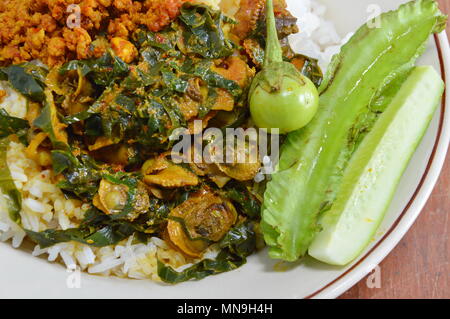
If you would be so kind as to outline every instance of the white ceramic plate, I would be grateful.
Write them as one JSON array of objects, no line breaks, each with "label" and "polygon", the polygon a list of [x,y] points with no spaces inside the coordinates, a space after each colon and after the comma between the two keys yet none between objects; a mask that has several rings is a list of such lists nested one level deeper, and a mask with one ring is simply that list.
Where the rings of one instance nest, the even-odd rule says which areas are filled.
[{"label": "white ceramic plate", "polygon": [[[406,233],[422,210],[436,182],[443,164],[450,138],[450,110],[446,109],[445,104],[450,102],[448,97],[436,115],[423,141],[411,162],[403,178],[390,208],[374,242],[356,262],[344,268],[328,266],[310,259],[292,269],[282,272],[273,271],[274,262],[268,259],[265,252],[251,257],[246,265],[235,271],[207,278],[198,282],[190,282],[174,286],[161,285],[152,282],[100,277],[82,274],[80,289],[68,289],[66,282],[70,275],[63,267],[32,256],[21,250],[14,250],[8,244],[0,243],[0,298],[180,298],[332,298],[337,297],[356,283],[372,270],[396,245]],[[395,8],[405,1],[397,0],[322,0],[328,7],[328,18],[335,23],[341,36],[355,30],[368,18],[367,7],[377,3],[384,11]],[[432,65],[441,72],[446,82],[450,84],[450,50],[445,33],[430,40],[429,47],[419,63]],[[292,3],[297,0],[287,0]]]}]

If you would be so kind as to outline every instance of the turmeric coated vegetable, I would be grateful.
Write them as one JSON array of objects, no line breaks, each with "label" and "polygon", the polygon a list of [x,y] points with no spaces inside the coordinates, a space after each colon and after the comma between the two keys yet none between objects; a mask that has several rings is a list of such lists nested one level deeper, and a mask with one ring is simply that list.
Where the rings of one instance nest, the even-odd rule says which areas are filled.
[{"label": "turmeric coated vegetable", "polygon": [[278,128],[281,135],[297,130],[307,125],[312,119],[317,112],[319,96],[318,91],[312,81],[298,71],[293,64],[283,61],[282,52],[277,33],[273,8],[273,0],[267,0],[267,42],[265,59],[263,69],[255,78],[252,83],[250,90],[249,99],[251,114],[256,125],[261,128],[271,131]]},{"label": "turmeric coated vegetable", "polygon": [[239,84],[241,87],[245,87],[248,83],[250,79],[254,76],[254,70],[249,67],[245,61],[238,56],[232,56],[227,59],[220,65],[217,67],[212,67],[213,71],[221,75],[227,79],[232,80]]},{"label": "turmeric coated vegetable", "polygon": [[258,155],[258,151],[255,140],[250,139],[250,141],[242,141],[242,145],[234,138],[232,143],[227,142],[226,152],[225,153],[226,161],[217,161],[216,164],[220,171],[231,178],[240,181],[248,181],[253,179],[257,174],[261,167],[261,163]]},{"label": "turmeric coated vegetable", "polygon": [[41,132],[37,134],[36,134],[31,141],[25,151],[26,156],[42,166],[48,166],[52,164],[50,152],[47,150],[40,147],[41,145],[47,138],[48,137],[46,133]]},{"label": "turmeric coated vegetable", "polygon": [[207,177],[216,184],[219,188],[223,188],[231,179],[231,177],[230,177],[225,174],[218,168],[216,164],[212,163],[213,164],[203,163],[191,163],[190,166],[194,173],[198,175],[199,176],[205,176]]},{"label": "turmeric coated vegetable", "polygon": [[128,165],[131,158],[135,155],[135,151],[133,147],[129,145],[123,144],[114,144],[114,141],[104,137],[99,137],[94,144],[89,146],[88,149],[94,153],[92,153],[95,159],[102,161],[106,163],[119,165],[124,166]]},{"label": "turmeric coated vegetable", "polygon": [[143,165],[142,171],[144,174],[144,182],[149,185],[158,185],[167,188],[181,187],[188,186],[195,186],[200,182],[197,176],[189,170],[175,164],[166,159],[164,155],[157,158],[149,160]]},{"label": "turmeric coated vegetable", "polygon": [[138,52],[135,46],[130,42],[126,40],[119,37],[115,37],[111,39],[111,47],[114,51],[116,55],[126,63],[130,63],[137,57],[138,53]]},{"label": "turmeric coated vegetable", "polygon": [[127,197],[128,189],[125,185],[116,185],[112,183],[105,180],[100,181],[99,193],[94,197],[94,205],[108,215],[116,214],[120,212],[125,206],[127,201]]},{"label": "turmeric coated vegetable", "polygon": [[[55,213],[66,214],[73,226],[63,227],[44,218],[44,227],[29,229],[27,221],[20,223],[20,195],[33,196],[23,182],[23,191],[14,189],[14,180],[10,173],[6,156],[0,159],[3,176],[2,190],[9,201],[11,219],[42,249],[64,242],[75,242],[94,247],[97,252],[103,247],[115,247],[127,241],[137,247],[154,239],[161,239],[151,277],[173,283],[229,271],[240,267],[256,249],[255,225],[259,219],[260,201],[250,191],[253,185],[251,180],[259,169],[260,163],[247,165],[233,159],[224,164],[218,159],[211,162],[203,151],[201,160],[188,158],[188,145],[206,147],[221,139],[216,134],[232,128],[245,132],[247,128],[253,128],[246,99],[251,82],[260,66],[253,64],[241,46],[242,39],[233,34],[234,19],[204,1],[170,0],[131,1],[125,0],[38,0],[41,5],[29,7],[36,21],[42,19],[41,28],[28,28],[33,38],[11,51],[12,42],[7,45],[8,54],[20,49],[21,53],[33,53],[16,61],[41,58],[30,63],[10,65],[9,57],[0,64],[0,100],[6,92],[0,111],[0,132],[2,153],[21,152],[26,149],[33,165],[43,172],[37,177],[51,180],[55,192],[69,201],[71,207],[63,210],[55,206]],[[82,14],[81,27],[65,27],[66,4],[80,4]],[[195,260],[210,251],[218,254],[214,259]],[[186,276],[177,269],[192,262]],[[225,147],[219,143],[209,153],[219,153]],[[50,31],[49,18],[58,25],[54,31]],[[29,52],[36,39],[42,45]],[[48,52],[49,58],[33,52]],[[237,12],[240,0],[232,0],[235,4]],[[12,100],[17,100],[22,105],[12,105]],[[63,13],[62,21],[55,16],[59,13]],[[18,100],[10,96],[16,90]],[[258,38],[264,43],[265,33]],[[200,146],[196,141],[201,134]]]},{"label": "turmeric coated vegetable", "polygon": [[33,137],[26,150],[25,151],[26,154],[28,158],[36,160],[37,159],[38,149],[38,148],[47,137],[47,134],[42,132],[40,132]]},{"label": "turmeric coated vegetable", "polygon": [[209,190],[202,190],[171,211],[167,227],[167,231],[171,242],[185,254],[191,257],[200,257],[202,252],[212,243],[220,241],[236,222],[237,218],[237,213],[233,205],[228,201],[215,194]]},{"label": "turmeric coated vegetable", "polygon": [[33,123],[33,125],[39,128],[46,133],[54,145],[61,144],[67,145],[68,141],[68,135],[66,131],[67,125],[62,123],[61,122],[58,116],[58,112],[57,107],[54,100],[53,94],[51,90],[47,88],[44,92],[45,94],[45,106],[40,114]]},{"label": "turmeric coated vegetable", "polygon": [[35,102],[29,101],[27,107],[27,111],[25,119],[28,121],[30,125],[33,125],[34,120],[39,116],[41,110],[41,106],[39,103]]},{"label": "turmeric coated vegetable", "polygon": [[212,107],[211,109],[217,111],[221,111],[219,110],[226,111],[232,111],[234,107],[235,102],[233,96],[225,90],[223,89],[219,89],[218,91],[218,95],[216,101]]},{"label": "turmeric coated vegetable", "polygon": [[102,137],[98,137],[93,145],[89,145],[88,147],[89,151],[95,151],[104,148],[108,146],[114,145],[114,141],[110,138],[109,137],[101,136]]},{"label": "turmeric coated vegetable", "polygon": [[64,100],[62,101],[61,106],[65,113],[65,114],[70,115],[85,111],[93,100],[94,89],[89,81],[83,73],[80,68],[71,71],[64,75],[60,74],[61,68],[54,67],[56,68],[51,69],[45,80],[45,84],[50,90],[58,95],[64,96]]},{"label": "turmeric coated vegetable", "polygon": [[[129,189],[126,185],[120,184],[115,184],[102,178],[98,193],[93,200],[93,205],[108,215],[120,214],[126,206],[129,199]],[[139,215],[146,212],[149,208],[150,204],[149,196],[146,188],[143,183],[139,182],[136,194],[133,199],[132,205],[133,207],[133,212],[127,216],[129,220],[134,220]]]}]

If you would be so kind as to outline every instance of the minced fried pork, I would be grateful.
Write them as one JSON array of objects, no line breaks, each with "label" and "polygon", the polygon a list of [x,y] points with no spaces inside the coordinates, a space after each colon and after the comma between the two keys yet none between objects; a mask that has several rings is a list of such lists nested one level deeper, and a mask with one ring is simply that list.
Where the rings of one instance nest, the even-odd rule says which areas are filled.
[{"label": "minced fried pork", "polygon": [[[0,5],[0,58],[0,65],[14,64],[37,59],[50,66],[58,65],[70,60],[97,57],[103,54],[103,50],[95,50],[92,43],[100,33],[106,33],[109,40],[117,36],[126,40],[138,26],[143,25],[155,32],[160,30],[166,26],[178,15],[180,6],[187,0],[147,0],[143,1],[121,0],[1,0]],[[79,5],[81,16],[81,23],[79,27],[69,28],[67,24],[68,19],[71,14],[67,9],[70,4]]]}]

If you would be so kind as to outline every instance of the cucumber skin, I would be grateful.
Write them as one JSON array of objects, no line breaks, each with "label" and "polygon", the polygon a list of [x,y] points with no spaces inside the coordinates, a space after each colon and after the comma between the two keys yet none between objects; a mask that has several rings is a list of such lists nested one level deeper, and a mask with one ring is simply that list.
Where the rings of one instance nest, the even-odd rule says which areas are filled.
[{"label": "cucumber skin", "polygon": [[365,248],[370,243],[383,219],[402,176],[411,158],[424,135],[439,104],[444,90],[444,82],[432,67],[416,67],[408,78],[391,104],[377,122],[372,130],[366,137],[352,158],[346,170],[338,196],[330,211],[324,213],[321,222],[323,229],[315,238],[309,249],[309,253],[312,257],[332,265],[346,265],[356,258]]},{"label": "cucumber skin", "polygon": [[410,72],[417,58],[423,52],[430,33],[441,31],[445,25],[446,17],[441,14],[435,2],[430,0],[419,0],[402,5],[399,10],[383,14],[381,19],[382,29],[370,29],[365,25],[359,29],[349,42],[334,59],[320,90],[322,94],[318,114],[306,128],[290,134],[282,149],[278,172],[272,176],[272,181],[268,183],[264,199],[261,227],[266,243],[270,248],[269,253],[270,257],[290,261],[294,261],[305,255],[318,230],[317,217],[326,204],[333,201],[344,171],[353,151],[348,144],[349,132],[360,116],[366,114],[371,103],[390,83]]}]

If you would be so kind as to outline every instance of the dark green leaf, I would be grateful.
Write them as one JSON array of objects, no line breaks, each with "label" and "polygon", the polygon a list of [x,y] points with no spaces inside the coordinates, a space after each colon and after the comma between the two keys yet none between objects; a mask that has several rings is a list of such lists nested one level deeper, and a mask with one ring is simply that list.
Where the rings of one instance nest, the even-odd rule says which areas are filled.
[{"label": "dark green leaf", "polygon": [[11,173],[7,164],[7,149],[10,141],[6,138],[0,140],[0,189],[8,210],[9,215],[12,221],[19,223],[20,221],[21,202],[22,200],[20,192],[17,189],[11,176]]},{"label": "dark green leaf", "polygon": [[322,70],[318,64],[318,60],[302,55],[297,55],[293,58],[297,58],[299,57],[305,61],[302,68],[300,72],[307,77],[318,87],[320,86],[322,82],[323,76]]},{"label": "dark green leaf", "polygon": [[102,174],[97,165],[88,155],[82,155],[78,158],[68,151],[60,150],[54,150],[52,153],[52,161],[55,172],[58,174],[62,173],[66,177],[64,181],[58,183],[57,186],[63,190],[71,193],[82,199],[89,198],[87,199],[92,199],[97,192],[100,181],[102,177]]},{"label": "dark green leaf", "polygon": [[116,244],[132,235],[136,230],[128,223],[119,224],[109,225],[93,230],[88,227],[64,230],[54,230],[52,229],[41,232],[35,232],[28,230],[26,230],[27,235],[42,248],[47,248],[59,243],[74,241],[89,245],[96,247],[103,247]]},{"label": "dark green leaf", "polygon": [[235,81],[229,80],[218,74],[209,69],[203,71],[200,69],[196,69],[196,73],[199,72],[200,77],[205,81],[206,81],[208,85],[216,88],[220,88],[224,89],[228,91],[236,98],[240,97],[242,94],[242,90],[240,86]]},{"label": "dark green leaf", "polygon": [[165,282],[174,284],[194,279],[199,280],[211,275],[214,275],[236,269],[246,263],[246,257],[253,253],[256,249],[256,236],[251,223],[242,223],[231,230],[222,240],[219,244],[220,252],[214,260],[210,259],[205,259],[198,263],[183,271],[179,272],[159,261],[158,262],[158,276]]},{"label": "dark green leaf", "polygon": [[234,49],[232,42],[226,39],[223,32],[222,26],[224,22],[229,22],[231,21],[224,17],[220,11],[214,11],[207,6],[201,5],[196,5],[189,3],[185,3],[181,9],[181,14],[179,19],[184,23],[187,30],[183,32],[184,44],[189,52],[198,54],[205,58],[216,59],[225,57],[231,55]]},{"label": "dark green leaf", "polygon": [[19,136],[24,136],[29,128],[28,121],[18,118],[10,116],[5,109],[0,109],[0,138],[4,138],[10,136],[8,135],[16,134]]},{"label": "dark green leaf", "polygon": [[0,73],[2,73],[4,78],[6,77],[11,84],[16,90],[24,95],[30,99],[34,101],[40,102],[44,100],[43,77],[42,73],[46,72],[42,68],[39,72],[39,67],[29,64],[23,64],[21,65],[14,65],[0,69]]},{"label": "dark green leaf", "polygon": [[52,154],[52,161],[54,173],[57,175],[63,173],[63,172],[79,165],[80,165],[78,159],[69,152],[65,151],[53,151]]},{"label": "dark green leaf", "polygon": [[188,87],[188,81],[178,77],[177,75],[172,72],[168,70],[164,70],[160,73],[162,73],[162,77],[164,82],[167,87],[173,91],[181,93],[185,93]]},{"label": "dark green leaf", "polygon": [[105,87],[109,86],[116,80],[127,75],[129,71],[129,66],[127,64],[114,54],[112,50],[108,50],[103,56],[97,59],[79,60],[70,61],[61,67],[59,71],[60,75],[64,75],[70,71],[72,71],[80,69],[83,76],[87,76],[96,84]]},{"label": "dark green leaf", "polygon": [[215,88],[210,87],[208,90],[208,95],[206,99],[199,108],[199,118],[203,118],[204,117],[210,112],[216,101],[218,96],[217,92]]},{"label": "dark green leaf", "polygon": [[247,215],[250,219],[256,220],[260,218],[261,207],[261,203],[252,195],[244,185],[237,183],[230,183],[227,187],[226,191],[226,195],[239,209],[243,214]]},{"label": "dark green leaf", "polygon": [[88,75],[92,70],[90,66],[89,67],[89,62],[85,60],[72,60],[63,65],[59,70],[59,74],[61,75],[65,75],[66,74],[70,71],[76,71],[80,70],[81,71],[81,75],[84,76]]},{"label": "dark green leaf", "polygon": [[90,60],[89,65],[91,71],[89,75],[96,84],[106,87],[111,85],[116,79],[127,75],[129,71],[129,67],[126,63],[116,56],[114,55],[112,51],[109,51],[100,58],[96,60]]},{"label": "dark green leaf", "polygon": [[156,83],[155,75],[150,72],[145,71],[141,70],[138,66],[134,71],[130,72],[128,76],[122,81],[121,86],[126,89],[129,90],[135,90],[139,88],[144,88],[152,85]]},{"label": "dark green leaf", "polygon": [[26,230],[28,236],[42,248],[47,248],[59,243],[74,241],[89,245],[96,247],[102,247],[114,245],[134,234],[138,235],[142,240],[146,240],[148,236],[143,233],[145,229],[142,225],[137,222],[131,223],[124,220],[113,220],[107,215],[95,208],[92,208],[85,212],[85,217],[79,228],[63,230],[57,230],[51,229],[41,232],[35,232]]},{"label": "dark green leaf", "polygon": [[111,183],[118,185],[124,185],[128,188],[127,201],[124,208],[118,213],[110,216],[114,220],[123,218],[127,216],[132,213],[133,213],[135,204],[136,198],[138,194],[138,184],[142,177],[137,174],[132,174],[119,172],[114,175],[104,174],[103,178]]}]

